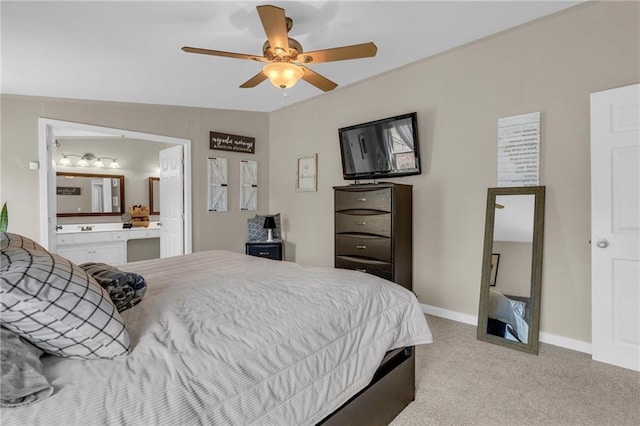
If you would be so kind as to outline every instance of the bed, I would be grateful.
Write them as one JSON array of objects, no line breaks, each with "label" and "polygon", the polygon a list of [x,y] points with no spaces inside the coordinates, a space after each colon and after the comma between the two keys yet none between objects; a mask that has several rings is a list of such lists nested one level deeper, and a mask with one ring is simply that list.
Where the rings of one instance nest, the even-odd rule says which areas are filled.
[{"label": "bed", "polygon": [[501,337],[513,341],[528,344],[530,308],[529,298],[521,297],[510,295],[506,295],[494,289],[490,289],[489,298],[487,333]]},{"label": "bed", "polygon": [[129,334],[131,348],[128,355],[107,359],[72,359],[48,355],[42,356],[43,372],[54,390],[52,395],[32,405],[1,409],[2,425],[48,424],[152,424],[156,425],[217,424],[295,425],[340,424],[355,418],[361,424],[386,423],[413,398],[415,356],[413,346],[432,342],[432,336],[414,294],[381,278],[359,272],[274,261],[225,251],[206,251],[178,257],[130,263],[120,268],[146,278],[147,290],[142,302],[120,314]]}]

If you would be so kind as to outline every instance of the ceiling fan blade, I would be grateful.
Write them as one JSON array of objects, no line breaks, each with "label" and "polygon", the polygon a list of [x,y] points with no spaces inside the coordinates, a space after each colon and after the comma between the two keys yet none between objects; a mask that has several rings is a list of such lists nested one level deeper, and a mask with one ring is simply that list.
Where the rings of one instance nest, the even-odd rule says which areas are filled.
[{"label": "ceiling fan blade", "polygon": [[206,49],[183,46],[182,50],[189,53],[194,53],[225,57],[240,59],[245,59],[258,61],[263,62],[268,62],[268,59],[264,57],[246,54],[237,53]]},{"label": "ceiling fan blade", "polygon": [[256,86],[268,78],[267,77],[262,71],[257,74],[241,85],[238,87],[243,88],[252,88]]},{"label": "ceiling fan blade", "polygon": [[281,48],[285,50],[283,53],[287,53],[289,49],[286,18],[284,9],[270,5],[265,5],[256,7],[269,42],[271,49]]},{"label": "ceiling fan blade", "polygon": [[306,67],[302,66],[300,67],[303,68],[304,72],[302,76],[302,79],[315,86],[321,90],[326,92],[335,89],[337,86],[337,84],[321,75],[310,69]]},{"label": "ceiling fan blade", "polygon": [[327,49],[309,52],[301,53],[296,60],[296,62],[309,63],[317,63],[337,61],[370,57],[374,57],[377,52],[377,46],[372,42],[347,46]]}]

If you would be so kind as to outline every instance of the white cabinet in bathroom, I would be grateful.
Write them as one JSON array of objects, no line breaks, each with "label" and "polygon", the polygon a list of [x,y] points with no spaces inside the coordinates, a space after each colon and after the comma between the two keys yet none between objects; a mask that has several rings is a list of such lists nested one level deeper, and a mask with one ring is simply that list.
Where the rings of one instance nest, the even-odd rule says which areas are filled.
[{"label": "white cabinet in bathroom", "polygon": [[89,262],[100,262],[115,265],[124,264],[127,260],[127,250],[126,239],[114,238],[115,232],[110,232],[105,232],[72,233],[57,235],[57,253],[75,263],[79,264]]},{"label": "white cabinet in bathroom", "polygon": [[92,230],[84,231],[63,231],[56,235],[56,253],[78,264],[89,262],[97,262],[118,265],[127,263],[127,244],[129,240],[160,239],[160,227],[121,229],[95,229],[96,225],[88,226]]},{"label": "white cabinet in bathroom", "polygon": [[79,245],[67,247],[59,246],[57,252],[62,256],[77,264],[92,262],[100,262],[115,265],[126,263],[126,242],[118,243],[106,243],[98,245]]}]

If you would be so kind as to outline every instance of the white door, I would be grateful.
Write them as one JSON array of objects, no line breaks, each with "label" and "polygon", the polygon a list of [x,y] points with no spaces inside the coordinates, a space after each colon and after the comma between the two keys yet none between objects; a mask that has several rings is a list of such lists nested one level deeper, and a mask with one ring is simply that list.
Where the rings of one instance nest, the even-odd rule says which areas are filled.
[{"label": "white door", "polygon": [[55,164],[53,160],[53,153],[55,145],[55,137],[51,126],[46,126],[46,139],[45,164],[41,164],[40,167],[44,167],[46,171],[45,182],[41,182],[41,189],[45,183],[44,190],[46,193],[46,200],[48,208],[47,228],[48,240],[46,246],[50,252],[56,252],[57,216],[57,201],[56,196],[57,180]]},{"label": "white door", "polygon": [[640,84],[591,94],[591,136],[592,250],[592,359],[640,371]]},{"label": "white door", "polygon": [[160,205],[161,241],[160,254],[162,258],[184,254],[183,233],[184,228],[183,173],[183,146],[177,145],[160,151],[159,159],[160,165]]}]

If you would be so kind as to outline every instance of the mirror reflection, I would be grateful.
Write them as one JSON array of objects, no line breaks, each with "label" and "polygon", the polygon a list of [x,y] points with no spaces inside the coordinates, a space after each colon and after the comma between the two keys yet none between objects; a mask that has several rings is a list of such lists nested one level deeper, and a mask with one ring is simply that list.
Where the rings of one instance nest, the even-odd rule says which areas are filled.
[{"label": "mirror reflection", "polygon": [[483,267],[478,338],[533,353],[537,353],[539,323],[540,283],[544,202],[544,187],[521,187],[519,188],[490,188],[488,192]]},{"label": "mirror reflection", "polygon": [[56,208],[58,217],[81,216],[120,215],[124,212],[125,201],[124,196],[124,175],[98,174],[80,173],[58,172],[56,178]]},{"label": "mirror reflection", "polygon": [[149,177],[149,197],[150,215],[159,215],[160,213],[159,203],[160,193],[160,179],[157,177]]}]

